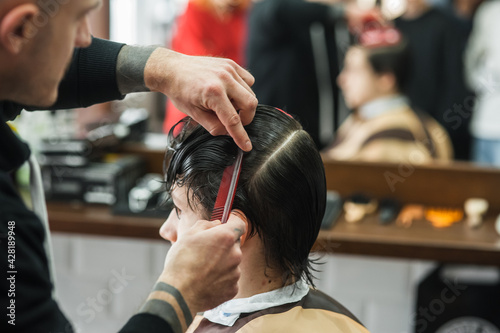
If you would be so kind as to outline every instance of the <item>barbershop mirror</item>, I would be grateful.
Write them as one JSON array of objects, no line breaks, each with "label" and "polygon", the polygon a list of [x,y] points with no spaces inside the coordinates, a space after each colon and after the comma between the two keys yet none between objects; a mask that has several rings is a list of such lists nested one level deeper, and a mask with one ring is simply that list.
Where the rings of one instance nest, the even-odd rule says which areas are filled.
[{"label": "barbershop mirror", "polygon": [[[465,72],[463,56],[466,52],[467,44],[473,25],[474,13],[482,1],[436,0],[356,0],[360,7],[367,8],[380,7],[385,17],[398,20],[394,25],[402,30],[406,28],[411,32],[416,27],[404,21],[404,13],[415,3],[424,3],[425,12],[436,9],[451,18],[449,31],[441,32],[433,29],[432,24],[427,27],[429,40],[436,44],[429,47],[439,49],[431,55],[441,57],[436,66],[424,71],[432,74],[437,69],[443,69],[438,84],[430,88],[422,85],[424,99],[433,94],[434,101],[424,105],[433,105],[434,110],[428,111],[448,133],[454,147],[455,159],[445,162],[439,160],[440,164],[454,163],[458,160],[461,164],[466,163],[471,166],[477,165],[470,161],[472,141],[469,130],[471,117],[477,103],[476,93],[464,81]],[[188,0],[109,0],[110,39],[131,44],[152,44],[169,45],[176,30],[176,19],[184,13]],[[120,110],[127,107],[140,107],[145,105],[153,115],[154,123],[149,129],[154,132],[162,132],[161,124],[163,120],[165,109],[165,98],[159,95],[149,96],[140,94],[117,103],[115,107]],[[330,77],[330,84],[335,90],[339,82],[338,75],[344,67],[344,60],[349,54],[350,37],[345,25],[327,26],[335,30],[333,35],[336,41],[336,62],[340,69]],[[351,112],[350,108],[346,106],[345,99],[340,91],[335,91],[332,96],[326,97],[335,108],[334,122],[330,130],[328,139],[318,144],[323,148],[331,146],[333,137],[332,133],[344,122]],[[324,40],[330,34],[312,29],[311,34],[323,39],[323,46],[313,41],[312,52],[320,52],[325,48]],[[418,153],[413,153],[411,163],[436,163],[432,161],[424,161]],[[298,115],[303,123],[310,126],[311,119]],[[315,0],[324,3],[344,2],[342,0]],[[314,65],[311,70],[321,74],[321,69]],[[248,59],[246,66],[252,71],[252,60]],[[419,47],[422,40],[408,47]],[[250,6],[257,6],[262,1],[254,1]],[[441,40],[432,36],[441,35],[445,36]],[[293,23],[295,29],[301,23],[298,21]],[[258,33],[259,30],[252,31],[250,27],[250,33]],[[260,73],[255,72],[258,81]],[[322,61],[316,55],[315,60]],[[327,49],[332,47],[326,43]],[[419,21],[413,18],[409,21]],[[452,88],[443,88],[448,85]],[[445,47],[441,43],[447,43]],[[424,106],[420,110],[428,108]]]}]

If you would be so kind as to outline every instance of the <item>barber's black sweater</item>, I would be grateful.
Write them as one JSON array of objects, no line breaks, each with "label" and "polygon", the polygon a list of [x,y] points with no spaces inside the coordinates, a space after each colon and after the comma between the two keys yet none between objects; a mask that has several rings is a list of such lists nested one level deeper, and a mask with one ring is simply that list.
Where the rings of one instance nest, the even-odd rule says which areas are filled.
[{"label": "barber's black sweater", "polygon": [[[51,297],[53,287],[50,280],[48,263],[44,247],[45,233],[41,222],[35,214],[26,207],[12,181],[11,172],[19,168],[29,157],[30,151],[27,145],[17,138],[5,122],[13,119],[19,114],[23,107],[17,104],[0,100],[0,269],[0,312],[0,332],[25,332],[36,333],[61,332],[65,333],[73,332],[73,328],[61,311],[58,305]],[[117,86],[116,77],[116,64],[118,53],[123,45],[103,40],[95,39],[89,48],[76,50],[69,70],[59,89],[59,99],[52,109],[63,108],[85,107],[94,104],[122,98]],[[173,332],[168,323],[159,317],[147,314],[138,314],[131,318],[121,332]],[[8,257],[8,245],[9,220],[15,239],[15,257]],[[15,314],[15,326],[8,323],[13,317],[6,316],[11,313]],[[15,274],[15,284],[7,279]],[[14,274],[6,274],[11,270],[18,272]],[[15,301],[14,306],[10,306],[13,299]],[[16,309],[10,311],[9,306]]]}]

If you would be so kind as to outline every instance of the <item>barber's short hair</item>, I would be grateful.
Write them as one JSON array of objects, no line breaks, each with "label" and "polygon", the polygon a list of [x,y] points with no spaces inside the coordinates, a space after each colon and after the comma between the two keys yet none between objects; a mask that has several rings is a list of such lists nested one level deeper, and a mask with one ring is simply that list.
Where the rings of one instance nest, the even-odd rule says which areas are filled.
[{"label": "barber's short hair", "polygon": [[389,46],[374,48],[364,48],[367,53],[367,58],[369,63],[375,72],[379,74],[390,73],[394,75],[398,89],[402,92],[406,92],[411,65],[411,59],[408,43],[404,38],[398,44]]},{"label": "barber's short hair", "polygon": [[[309,253],[318,235],[326,204],[326,183],[323,163],[319,153],[311,137],[302,127],[298,121],[282,111],[273,107],[258,105],[253,122],[245,127],[253,146],[252,151],[244,154],[239,182],[234,202],[233,209],[240,209],[248,217],[250,235],[258,235],[263,241],[267,266],[278,270],[282,275],[283,285],[305,278],[313,286],[312,268]],[[171,191],[174,186],[187,186],[188,202],[191,207],[196,207],[192,203],[201,204],[203,217],[208,220],[215,202],[224,169],[233,163],[237,154],[237,147],[230,136],[213,136],[199,125],[194,125],[190,118],[185,118],[170,130],[168,146],[165,158],[165,178],[167,191]]]}]

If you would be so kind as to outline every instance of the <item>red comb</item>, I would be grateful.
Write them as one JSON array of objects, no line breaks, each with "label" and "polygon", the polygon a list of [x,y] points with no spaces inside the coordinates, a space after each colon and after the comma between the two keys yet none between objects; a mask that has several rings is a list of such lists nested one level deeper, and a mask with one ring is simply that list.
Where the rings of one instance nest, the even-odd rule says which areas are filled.
[{"label": "red comb", "polygon": [[220,220],[222,223],[226,223],[229,217],[232,207],[240,174],[243,155],[243,151],[239,148],[235,163],[225,168],[220,185],[217,196],[213,211],[211,216],[210,221]]},{"label": "red comb", "polygon": [[291,118],[294,118],[292,116],[283,110],[277,107],[274,108],[277,110],[278,110]]}]

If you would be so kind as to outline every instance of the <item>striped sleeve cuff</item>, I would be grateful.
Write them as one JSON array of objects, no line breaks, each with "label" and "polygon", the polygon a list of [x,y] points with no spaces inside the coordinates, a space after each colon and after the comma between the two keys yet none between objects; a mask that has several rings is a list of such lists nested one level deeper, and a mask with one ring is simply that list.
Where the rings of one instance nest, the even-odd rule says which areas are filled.
[{"label": "striped sleeve cuff", "polygon": [[125,95],[129,93],[138,92],[144,92],[149,91],[144,81],[144,72],[147,62],[152,54],[159,46],[133,46],[125,45],[118,54],[117,63],[117,82],[120,93]]}]

